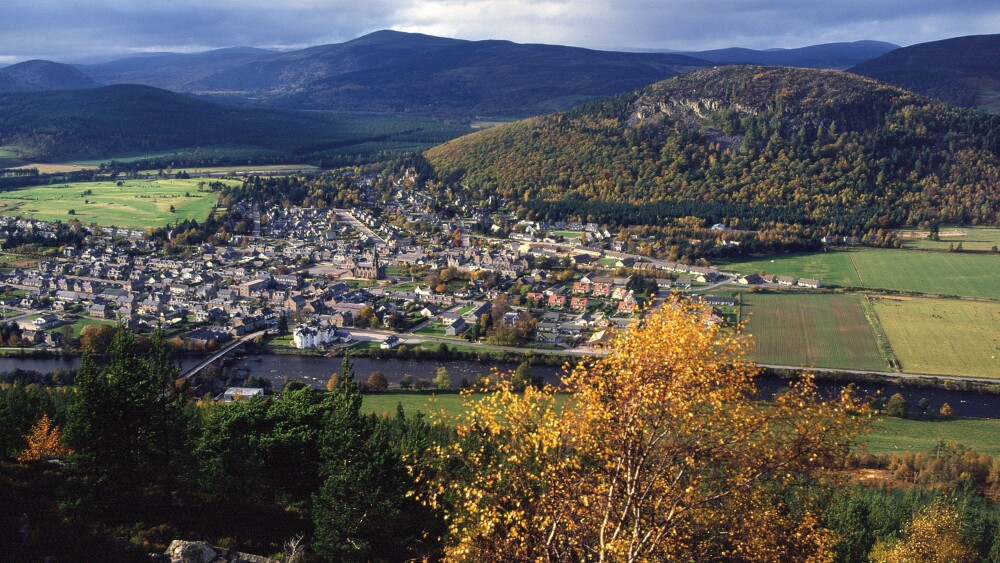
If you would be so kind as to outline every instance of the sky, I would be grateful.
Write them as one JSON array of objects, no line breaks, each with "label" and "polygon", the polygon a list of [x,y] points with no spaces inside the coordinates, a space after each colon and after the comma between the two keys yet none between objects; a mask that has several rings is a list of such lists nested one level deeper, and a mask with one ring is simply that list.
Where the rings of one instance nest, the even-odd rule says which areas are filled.
[{"label": "sky", "polygon": [[189,52],[234,46],[250,46],[283,49],[342,42],[383,28],[465,39],[504,39],[522,43],[547,43],[599,48],[699,50],[737,46],[760,49],[870,39],[905,45],[965,35],[1000,33],[1000,2],[993,0],[377,0],[5,0],[0,25],[0,65],[38,57],[65,62],[139,52],[162,51]]}]

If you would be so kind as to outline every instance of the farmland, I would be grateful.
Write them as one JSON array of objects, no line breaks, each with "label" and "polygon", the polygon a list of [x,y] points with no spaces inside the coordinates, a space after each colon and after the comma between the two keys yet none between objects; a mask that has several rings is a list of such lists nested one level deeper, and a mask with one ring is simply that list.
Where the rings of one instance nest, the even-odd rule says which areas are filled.
[{"label": "farmland", "polygon": [[120,186],[113,182],[74,183],[55,186],[44,186],[21,189],[0,194],[0,214],[29,217],[46,221],[76,219],[86,224],[95,223],[100,225],[138,228],[163,226],[176,220],[193,219],[204,220],[219,197],[210,191],[198,191],[199,179],[171,180],[126,180]]},{"label": "farmland", "polygon": [[[866,449],[874,453],[894,453],[928,451],[941,440],[959,442],[980,452],[995,456],[1000,454],[1000,443],[995,439],[1000,429],[1000,420],[962,419],[939,421],[888,418],[873,422],[872,432],[868,435]],[[380,415],[395,416],[397,405],[402,404],[406,416],[412,416],[419,411],[430,416],[432,420],[439,420],[442,414],[445,421],[453,421],[465,411],[465,401],[459,393],[449,393],[388,392],[365,394],[363,402],[363,410]],[[557,405],[567,401],[568,395],[558,395]]]},{"label": "farmland", "polygon": [[957,246],[960,242],[964,251],[989,252],[995,247],[1000,246],[1000,229],[977,227],[956,227],[954,228],[941,228],[939,232],[939,240],[928,240],[928,231],[902,231],[898,233],[906,248],[948,251],[952,245]]},{"label": "farmland", "polygon": [[903,372],[957,375],[1000,378],[1000,304],[952,300],[922,299],[881,299],[875,303],[875,310]]},{"label": "farmland", "polygon": [[748,320],[747,331],[752,335],[754,342],[750,358],[757,362],[786,365],[845,368],[867,370],[888,370],[887,365],[879,349],[872,329],[865,317],[858,296],[848,295],[797,294],[787,295],[765,294],[745,294],[742,310],[743,320]]},{"label": "farmland", "polygon": [[925,293],[1000,299],[1000,279],[996,275],[1000,262],[1000,256],[981,254],[864,249],[866,250],[837,251],[803,254],[793,254],[740,261],[724,262],[717,264],[723,270],[744,273],[766,272],[772,274],[821,279],[826,286],[859,287]]},{"label": "farmland", "polygon": [[940,441],[958,442],[979,452],[993,456],[1000,456],[1000,442],[996,439],[1000,431],[1000,420],[990,419],[962,419],[946,421],[935,421],[889,418],[874,423],[871,434],[867,438],[867,449],[874,453],[895,453],[929,451]]}]

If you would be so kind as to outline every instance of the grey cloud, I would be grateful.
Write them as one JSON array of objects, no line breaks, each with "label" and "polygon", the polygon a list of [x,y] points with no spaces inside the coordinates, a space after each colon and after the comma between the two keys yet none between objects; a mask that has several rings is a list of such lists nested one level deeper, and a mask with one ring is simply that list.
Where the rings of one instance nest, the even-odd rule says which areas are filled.
[{"label": "grey cloud", "polygon": [[209,4],[193,0],[93,0],[8,0],[0,33],[0,63],[34,57],[70,60],[87,56],[145,50],[190,50],[240,45],[263,46],[300,46],[342,41],[379,29],[391,28],[471,39],[497,38],[517,41],[596,46],[609,45],[647,48],[698,49],[738,46],[756,48],[800,46],[824,42],[875,39],[907,44],[962,35],[1000,31],[1000,6],[993,0],[672,0],[316,0],[224,0]]}]

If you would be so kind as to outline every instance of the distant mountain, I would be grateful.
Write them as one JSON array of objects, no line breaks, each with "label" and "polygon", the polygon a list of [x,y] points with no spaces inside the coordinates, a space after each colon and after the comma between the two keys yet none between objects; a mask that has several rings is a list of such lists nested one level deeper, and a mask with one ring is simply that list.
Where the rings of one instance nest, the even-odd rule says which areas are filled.
[{"label": "distant mountain", "polygon": [[249,106],[234,106],[205,101],[189,96],[141,85],[116,85],[84,90],[0,94],[0,148],[8,148],[24,159],[47,160],[85,157],[94,158],[180,148],[222,146],[271,151],[276,158],[286,157],[285,162],[302,161],[310,155],[367,143],[399,142],[423,148],[465,132],[464,128],[443,126],[437,121],[370,116],[347,116],[324,112],[311,112]]},{"label": "distant mountain", "polygon": [[191,54],[171,53],[155,53],[139,54],[105,63],[73,65],[79,70],[101,84],[140,84],[181,91],[190,83],[230,68],[265,59],[277,55],[278,51],[245,47],[236,47]]},{"label": "distant mountain", "polygon": [[962,37],[914,45],[898,49],[850,69],[851,72],[870,77],[945,101],[960,106],[977,108],[995,112],[1000,111],[1000,34]]},{"label": "distant mountain", "polygon": [[28,92],[54,90],[70,90],[97,87],[94,81],[76,69],[68,65],[44,60],[31,60],[9,66],[0,69],[0,92]]},{"label": "distant mountain", "polygon": [[424,153],[439,177],[474,201],[500,195],[521,212],[541,220],[578,220],[663,227],[675,218],[696,217],[706,225],[719,222],[769,233],[759,241],[816,239],[824,234],[865,234],[883,242],[886,228],[930,221],[969,224],[999,224],[1000,209],[1000,118],[941,104],[898,88],[845,72],[778,67],[728,66],[688,73],[622,96],[592,102],[572,111],[533,118],[455,139]]},{"label": "distant mountain", "polygon": [[721,64],[757,64],[761,65],[843,70],[879,56],[898,48],[898,45],[877,41],[858,41],[821,44],[799,48],[760,50],[740,48],[731,48],[714,50],[679,52],[693,57]]},{"label": "distant mountain", "polygon": [[581,101],[627,91],[696,68],[702,68],[710,64],[684,55],[607,52],[560,46],[519,44],[503,41],[469,41],[382,30],[345,43],[313,47],[234,67],[186,85],[184,90],[201,95],[229,96],[238,95],[288,107],[464,116],[483,115],[509,116],[528,115],[570,107]]}]

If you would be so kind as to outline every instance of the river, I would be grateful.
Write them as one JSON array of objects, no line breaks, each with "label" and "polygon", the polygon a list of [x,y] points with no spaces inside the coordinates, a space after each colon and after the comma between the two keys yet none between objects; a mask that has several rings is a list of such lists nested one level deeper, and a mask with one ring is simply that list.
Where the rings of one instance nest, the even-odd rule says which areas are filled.
[{"label": "river", "polygon": [[[280,389],[286,379],[302,381],[315,388],[323,388],[332,373],[341,371],[341,358],[266,354],[245,357],[236,361],[232,368],[270,380],[276,389]],[[409,374],[415,379],[433,379],[439,366],[445,366],[455,382],[465,378],[472,381],[494,369],[502,371],[514,370],[518,365],[498,362],[479,362],[467,360],[419,360],[352,358],[358,380],[364,381],[372,371],[378,371],[385,374],[390,383],[397,383],[403,375]],[[934,388],[918,388],[886,383],[856,383],[860,396],[873,396],[877,393],[886,398],[899,391],[914,407],[921,398],[927,398],[934,413],[943,403],[949,403],[957,416],[1000,419],[1000,395]],[[79,364],[79,357],[27,358],[0,358],[0,373],[18,368],[46,373],[59,369],[75,369]],[[788,382],[775,377],[762,376],[757,381],[763,396],[769,397],[785,388]],[[559,384],[562,369],[554,366],[531,366],[532,373],[543,378],[548,383]],[[821,392],[826,394],[838,392],[846,384],[834,382],[818,382]],[[183,357],[180,362],[183,369],[197,364],[199,357]]]}]

